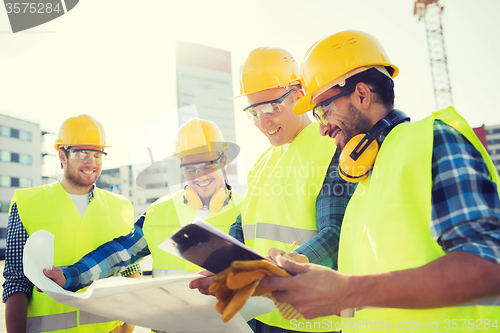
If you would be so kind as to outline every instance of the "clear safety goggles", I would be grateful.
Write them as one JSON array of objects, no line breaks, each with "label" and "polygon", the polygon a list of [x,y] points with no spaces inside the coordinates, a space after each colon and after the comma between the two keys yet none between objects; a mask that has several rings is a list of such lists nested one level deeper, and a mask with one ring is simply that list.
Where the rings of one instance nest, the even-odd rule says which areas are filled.
[{"label": "clear safety goggles", "polygon": [[264,117],[269,119],[275,116],[285,110],[286,105],[285,104],[285,99],[293,92],[297,89],[292,89],[281,97],[275,100],[267,101],[259,103],[253,104],[243,109],[250,120],[257,121],[258,119],[258,113],[261,113]]},{"label": "clear safety goggles", "polygon": [[200,163],[200,162],[181,164],[181,171],[186,178],[187,179],[193,179],[197,177],[198,171],[200,171],[200,176],[206,175],[215,171],[220,168],[221,160],[224,155],[222,152],[217,159]]},{"label": "clear safety goggles", "polygon": [[106,152],[96,150],[82,149],[71,149],[65,148],[66,151],[70,152],[69,157],[77,161],[77,162],[84,163],[90,162],[91,159],[95,159],[94,160],[96,164],[101,164],[105,158],[107,154]]},{"label": "clear safety goggles", "polygon": [[[314,107],[313,111],[313,115],[320,124],[324,126],[328,125],[328,117],[331,112],[337,110],[334,100],[344,96],[353,93],[356,87],[348,89],[325,100],[319,103]],[[377,90],[369,88],[370,92],[376,93]]]},{"label": "clear safety goggles", "polygon": [[334,101],[335,100],[351,93],[356,89],[352,88],[335,95],[319,103],[314,107],[313,111],[313,115],[320,124],[324,126],[328,125],[328,116],[331,111],[337,111]]}]

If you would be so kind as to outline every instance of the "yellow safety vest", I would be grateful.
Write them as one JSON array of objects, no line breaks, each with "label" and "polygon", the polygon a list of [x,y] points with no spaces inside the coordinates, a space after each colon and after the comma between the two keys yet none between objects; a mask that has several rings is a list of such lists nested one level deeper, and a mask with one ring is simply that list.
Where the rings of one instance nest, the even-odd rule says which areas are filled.
[{"label": "yellow safety vest", "polygon": [[[158,248],[158,245],[171,236],[171,234],[183,226],[194,220],[198,215],[197,210],[184,203],[183,190],[170,195],[165,196],[159,199],[149,207],[144,224],[143,229],[153,261],[153,277],[169,275],[183,275],[187,273],[194,273],[204,269],[185,260],[172,255]],[[235,222],[237,217],[240,214],[242,197],[239,193],[232,192],[232,197],[226,206],[216,213],[210,212],[204,220],[227,234],[231,225]]]},{"label": "yellow safety vest", "polygon": [[[371,177],[359,183],[357,188],[348,205],[342,227],[339,252],[339,271],[354,274],[369,274],[408,269],[422,266],[446,254],[431,234],[429,224],[431,218],[432,164],[434,120],[439,119],[450,125],[462,133],[482,155],[488,167],[492,180],[499,184],[498,175],[486,150],[464,119],[450,107],[417,122],[400,124],[392,130],[384,141],[378,154]],[[483,328],[486,318],[492,324],[495,319],[500,319],[499,307],[493,306],[478,306],[487,300],[481,300],[471,306],[466,305],[434,309],[415,310],[384,308],[367,308],[355,310],[355,318],[345,318],[342,332],[362,332],[391,327],[395,329],[404,327],[404,331],[437,331],[448,332],[454,323],[458,323],[461,329],[464,319],[473,319],[475,328],[479,323],[476,319],[482,320],[482,324],[478,326]]]},{"label": "yellow safety vest", "polygon": [[[38,230],[46,230],[54,234],[54,266],[63,266],[72,264],[79,260],[84,255],[116,237],[124,235],[130,232],[134,218],[132,204],[125,198],[100,189],[96,188],[93,199],[89,204],[82,219],[72,200],[59,182],[34,188],[16,190],[15,197],[20,218],[28,234],[32,234]],[[117,326],[120,322],[98,316],[55,302],[45,294],[37,292],[35,287],[28,308],[27,332],[109,332]]]},{"label": "yellow safety vest", "polygon": [[[268,257],[268,250],[272,247],[286,251],[291,243],[296,241],[299,246],[317,234],[316,205],[316,199],[320,191],[330,164],[336,149],[334,140],[319,135],[319,125],[316,121],[303,129],[292,142],[286,151],[282,146],[271,147],[257,160],[248,176],[247,192],[244,198],[242,208],[242,223],[246,245],[254,249],[264,256]],[[275,311],[255,318],[268,325],[275,326],[290,330],[313,332],[332,331],[329,325],[326,329],[322,322],[340,319],[331,317],[324,317],[309,321],[305,319],[291,322],[282,318],[279,312]]]}]

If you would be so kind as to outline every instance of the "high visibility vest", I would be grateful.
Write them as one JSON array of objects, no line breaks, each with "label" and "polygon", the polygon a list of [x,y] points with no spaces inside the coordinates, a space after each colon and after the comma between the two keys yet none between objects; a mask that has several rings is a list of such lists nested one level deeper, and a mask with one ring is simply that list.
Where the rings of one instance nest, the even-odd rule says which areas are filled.
[{"label": "high visibility vest", "polygon": [[[124,197],[96,188],[94,195],[82,219],[72,200],[60,182],[28,189],[16,190],[15,197],[20,218],[28,234],[32,234],[38,230],[46,230],[54,235],[54,266],[63,266],[73,264],[86,254],[114,238],[127,234],[131,229],[134,219],[132,204]],[[44,293],[39,293],[35,287],[28,308],[27,332],[109,332],[120,323],[61,304],[54,301]]]},{"label": "high visibility vest", "polygon": [[[316,199],[322,187],[327,171],[336,149],[335,143],[331,138],[319,136],[319,125],[316,121],[303,129],[292,142],[286,151],[282,146],[271,147],[257,160],[248,176],[247,191],[242,204],[242,223],[246,245],[254,249],[266,258],[268,254],[268,250],[272,247],[286,251],[290,245],[295,240],[299,246],[317,234],[316,205]],[[290,330],[302,330],[312,332],[334,331],[329,328],[323,329],[321,324],[314,327],[307,327],[307,320],[300,320],[294,323],[284,319],[276,309],[270,313],[255,318],[268,325],[275,326]],[[324,317],[314,320],[319,323],[323,320],[339,320],[329,317]]]},{"label": "high visibility vest", "polygon": [[[158,245],[167,239],[171,234],[195,219],[198,215],[197,210],[184,203],[184,191],[182,190],[174,194],[165,196],[159,199],[149,207],[144,224],[143,229],[153,261],[153,277],[169,275],[183,275],[187,273],[194,273],[204,269],[199,266],[172,255],[158,248]],[[242,197],[239,193],[232,192],[232,197],[228,203],[218,213],[210,212],[204,220],[227,234],[231,225],[235,222],[237,217],[240,214]]]},{"label": "high visibility vest", "polygon": [[[439,119],[450,125],[462,133],[481,154],[487,164],[491,179],[499,185],[498,175],[486,150],[464,119],[450,107],[417,122],[400,124],[392,130],[384,141],[377,156],[371,176],[358,184],[357,188],[348,205],[342,226],[339,253],[339,271],[354,274],[369,274],[408,269],[422,266],[446,254],[431,234],[429,224],[431,219],[432,165],[434,120]],[[465,319],[474,319],[474,325],[477,325],[476,319],[481,319],[483,324],[478,326],[484,328],[485,318],[492,324],[495,319],[500,319],[499,306],[480,306],[476,304],[488,304],[489,299],[457,306],[435,309],[416,310],[384,308],[372,308],[356,309],[354,318],[346,318],[345,322],[362,324],[354,326],[346,325],[341,332],[363,332],[381,328],[381,321],[395,329],[404,326],[405,331],[438,331],[447,332],[451,329],[452,319],[456,319],[453,323]]]}]

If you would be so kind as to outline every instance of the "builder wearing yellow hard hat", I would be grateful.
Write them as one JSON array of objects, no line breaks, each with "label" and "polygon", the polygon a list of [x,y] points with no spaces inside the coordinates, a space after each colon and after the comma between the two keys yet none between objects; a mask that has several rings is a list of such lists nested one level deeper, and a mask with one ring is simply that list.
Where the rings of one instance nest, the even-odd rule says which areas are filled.
[{"label": "builder wearing yellow hard hat", "polygon": [[[100,175],[106,147],[110,147],[107,142],[103,126],[94,118],[86,114],[66,119],[60,129],[55,144],[64,174],[60,182],[32,188],[16,190],[9,214],[4,275],[5,279],[3,295],[3,300],[6,304],[6,324],[8,332],[47,332],[59,330],[66,332],[109,332],[114,329],[131,332],[134,326],[114,321],[105,320],[101,317],[79,315],[79,310],[56,302],[43,293],[38,292],[23,273],[23,248],[29,235],[38,230],[46,230],[54,234],[54,265],[60,266],[69,264],[89,251],[114,238],[129,233],[132,227],[134,217],[132,204],[125,198],[100,189],[94,185]],[[125,272],[124,276],[138,277],[140,273],[139,265],[134,265]]]},{"label": "builder wearing yellow hard hat", "polygon": [[[178,229],[199,217],[223,231],[227,233],[231,224],[240,213],[242,196],[231,190],[225,175],[225,167],[238,155],[239,149],[237,145],[224,140],[222,133],[215,123],[206,120],[192,119],[179,128],[176,141],[176,150],[171,158],[180,161],[181,170],[187,182],[187,186],[183,189],[160,198],[148,208],[147,212],[136,221],[133,232],[123,237],[117,238],[85,256],[85,260],[79,262],[78,266],[69,266],[62,270],[57,268],[45,274],[67,290],[75,290],[92,283],[88,279],[93,274],[84,274],[93,271],[100,271],[99,279],[110,276],[112,272],[122,269],[127,265],[135,262],[151,253],[153,258],[153,277],[194,273],[202,268],[159,249],[158,245]],[[159,161],[149,167],[156,170],[163,163]],[[143,175],[149,174],[146,170]]]},{"label": "builder wearing yellow hard hat", "polygon": [[143,230],[149,249],[153,256],[153,276],[159,276],[173,274],[179,274],[194,273],[201,270],[200,267],[169,254],[157,247],[175,231],[193,220],[198,216],[227,234],[231,224],[240,213],[242,196],[232,190],[226,179],[225,170],[228,163],[237,156],[238,148],[235,144],[225,141],[219,128],[211,121],[196,119],[192,119],[181,127],[177,136],[174,158],[180,159],[182,172],[187,181],[187,187],[169,196],[161,198],[151,205],[146,214]]},{"label": "builder wearing yellow hard hat", "polygon": [[277,250],[270,251],[281,266],[298,274],[288,279],[274,278],[264,279],[260,286],[280,289],[274,295],[278,301],[289,302],[308,319],[340,312],[349,316],[341,326],[343,332],[362,332],[374,329],[404,328],[408,331],[462,329],[487,328],[498,324],[500,285],[500,203],[498,192],[499,177],[487,152],[465,120],[451,107],[435,112],[423,120],[410,123],[407,116],[394,108],[394,79],[399,69],[391,63],[385,51],[373,36],[358,31],[344,31],[320,40],[309,49],[301,66],[301,78],[306,94],[294,107],[294,113],[301,114],[312,109],[320,125],[320,135],[331,137],[343,149],[339,170],[343,177],[359,184],[346,210],[341,232],[338,272],[313,264],[298,264],[280,256]]},{"label": "builder wearing yellow hard hat", "polygon": [[[338,155],[334,141],[318,136],[318,123],[312,123],[307,115],[295,115],[292,111],[294,105],[302,98],[304,93],[299,82],[299,65],[288,51],[279,48],[261,47],[252,51],[240,68],[240,96],[246,96],[249,106],[244,109],[250,120],[269,140],[271,145],[255,163],[248,175],[247,190],[243,201],[241,215],[231,228],[230,234],[264,255],[272,246],[285,252],[295,240],[299,246],[294,253],[305,255],[310,261],[332,268],[337,268],[337,250],[342,218],[348,201],[354,190],[354,186],[348,184],[337,175]],[[300,331],[276,311],[257,317],[248,323],[255,332],[283,332]],[[210,279],[191,282],[192,287],[201,287],[200,291],[207,292],[203,288]],[[307,328],[309,332],[334,330],[315,326]],[[305,324],[300,319],[297,326]]]}]

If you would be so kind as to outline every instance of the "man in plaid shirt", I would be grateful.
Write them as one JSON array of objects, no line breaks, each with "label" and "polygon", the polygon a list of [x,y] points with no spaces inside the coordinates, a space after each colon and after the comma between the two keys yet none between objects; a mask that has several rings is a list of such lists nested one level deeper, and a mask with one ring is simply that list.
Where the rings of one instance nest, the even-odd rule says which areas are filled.
[{"label": "man in plaid shirt", "polygon": [[[341,312],[354,318],[343,323],[342,332],[364,332],[380,326],[383,320],[389,329],[406,322],[417,323],[416,331],[425,327],[442,329],[498,327],[500,283],[500,222],[499,177],[487,152],[466,122],[451,107],[434,113],[421,121],[410,123],[402,112],[394,109],[394,79],[399,69],[392,64],[379,43],[370,35],[357,31],[344,31],[320,40],[307,53],[301,68],[301,80],[307,93],[295,106],[294,113],[301,114],[311,109],[320,124],[320,134],[334,139],[337,145],[343,147],[340,172],[345,179],[361,181],[346,210],[340,240],[338,272],[319,266],[292,262],[273,250],[271,254],[285,269],[299,274],[290,278],[265,278],[260,286],[280,289],[273,294],[278,301],[290,303],[308,319]],[[364,174],[373,164],[366,161],[370,153],[375,161],[371,174]]]},{"label": "man in plaid shirt", "polygon": [[[125,198],[100,189],[94,185],[100,175],[103,160],[106,154],[105,147],[109,147],[105,137],[103,126],[95,119],[87,114],[68,118],[62,125],[55,144],[64,173],[62,181],[34,188],[17,190],[9,213],[5,259],[3,300],[6,304],[6,324],[8,332],[45,332],[59,330],[90,332],[108,332],[119,324],[103,317],[86,320],[79,310],[57,303],[44,294],[35,290],[33,285],[23,273],[23,249],[29,235],[38,230],[47,230],[55,235],[55,252],[54,261],[56,265],[66,265],[73,262],[73,258],[81,255],[105,242],[130,231],[134,218],[132,204]],[[140,267],[136,263],[123,272],[121,276],[140,277]],[[115,329],[130,333],[135,326],[123,323]],[[82,243],[77,246],[76,239]]]}]

